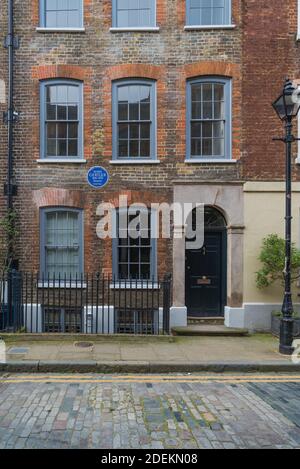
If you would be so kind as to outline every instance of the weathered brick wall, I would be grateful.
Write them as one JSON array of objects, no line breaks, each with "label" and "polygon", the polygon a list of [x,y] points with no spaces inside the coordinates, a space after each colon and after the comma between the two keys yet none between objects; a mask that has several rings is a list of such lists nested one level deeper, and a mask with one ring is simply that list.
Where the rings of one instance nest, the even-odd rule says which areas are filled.
[{"label": "weathered brick wall", "polygon": [[[264,2],[245,0],[242,2],[243,28],[243,75],[242,96],[243,106],[242,123],[242,143],[243,165],[242,178],[247,179],[270,180],[282,180],[284,176],[284,145],[279,142],[272,142],[272,137],[281,137],[283,133],[283,127],[272,108],[271,103],[278,97],[281,92],[284,80],[288,76],[293,79],[300,78],[300,72],[299,63],[300,55],[299,51],[300,43],[296,42],[297,24],[297,0]],[[299,178],[300,168],[294,164],[294,177]],[[293,148],[293,163],[297,155],[297,144]]]},{"label": "weathered brick wall", "polygon": [[[16,79],[15,100],[16,108],[22,115],[16,128],[15,149],[15,172],[19,190],[15,203],[20,215],[20,241],[17,247],[22,267],[39,269],[39,205],[35,197],[44,189],[50,190],[48,197],[41,197],[45,204],[54,204],[57,189],[65,189],[70,204],[75,203],[72,195],[75,191],[85,213],[85,267],[87,271],[102,269],[109,271],[111,267],[111,249],[108,243],[101,242],[96,235],[96,207],[102,201],[110,200],[116,193],[130,191],[139,202],[171,201],[173,180],[202,180],[283,179],[283,154],[279,144],[270,143],[270,138],[282,131],[269,105],[280,89],[282,80],[288,71],[295,76],[294,64],[298,46],[295,42],[296,24],[295,18],[296,0],[290,0],[284,4],[276,0],[271,3],[251,0],[232,0],[234,30],[184,31],[185,17],[185,0],[157,0],[157,22],[161,30],[157,33],[111,33],[111,0],[84,0],[86,33],[38,33],[38,0],[23,1],[15,0],[16,33],[21,38],[21,47],[16,53]],[[236,164],[185,164],[185,85],[187,79],[207,74],[217,74],[233,77],[233,157],[240,161]],[[124,77],[143,77],[157,79],[157,136],[159,165],[111,165],[111,80]],[[87,164],[79,165],[38,164],[39,150],[39,79],[56,77],[78,78],[84,80],[85,116],[84,151]],[[108,169],[111,177],[109,185],[99,191],[91,189],[86,182],[87,168],[99,163]],[[159,241],[158,263],[160,274],[171,269],[171,242]],[[0,151],[1,174],[0,179],[2,183],[6,157],[6,128],[0,123],[1,146]],[[0,23],[2,39],[6,30],[5,0],[0,0],[1,12]],[[6,65],[6,51],[0,48],[0,62]],[[4,201],[0,189],[0,212]]]}]

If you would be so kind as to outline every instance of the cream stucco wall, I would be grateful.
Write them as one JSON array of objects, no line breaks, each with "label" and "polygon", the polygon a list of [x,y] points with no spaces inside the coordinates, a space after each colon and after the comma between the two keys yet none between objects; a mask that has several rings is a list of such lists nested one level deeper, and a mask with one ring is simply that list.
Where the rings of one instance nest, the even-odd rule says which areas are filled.
[{"label": "cream stucco wall", "polygon": [[[283,294],[282,285],[278,284],[263,290],[258,290],[255,283],[255,272],[259,269],[261,265],[258,259],[262,243],[263,238],[272,233],[276,233],[283,238],[284,235],[285,187],[283,182],[247,182],[244,186],[244,212],[245,220],[244,243],[244,303],[281,303]],[[293,198],[292,202],[293,206],[292,237],[293,242],[298,246],[300,245],[300,183],[293,183]],[[295,299],[299,301],[296,294],[300,292],[300,288],[294,287]]]}]

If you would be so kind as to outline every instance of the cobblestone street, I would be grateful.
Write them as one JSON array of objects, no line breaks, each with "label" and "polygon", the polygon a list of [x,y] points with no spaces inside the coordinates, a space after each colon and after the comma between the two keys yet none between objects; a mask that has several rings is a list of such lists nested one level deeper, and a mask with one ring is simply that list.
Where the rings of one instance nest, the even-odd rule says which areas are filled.
[{"label": "cobblestone street", "polygon": [[145,375],[122,376],[94,375],[6,375],[0,377],[0,448],[169,448],[173,449],[192,448],[300,448],[300,376],[264,375],[243,376],[233,375]]}]

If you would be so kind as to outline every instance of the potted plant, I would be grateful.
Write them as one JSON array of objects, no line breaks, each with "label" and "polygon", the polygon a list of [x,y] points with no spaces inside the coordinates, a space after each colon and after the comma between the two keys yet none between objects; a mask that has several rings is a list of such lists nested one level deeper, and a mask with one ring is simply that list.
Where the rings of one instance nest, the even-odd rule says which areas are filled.
[{"label": "potted plant", "polygon": [[[285,252],[285,241],[276,234],[272,234],[263,239],[263,241],[259,259],[262,264],[261,269],[256,274],[256,284],[259,289],[264,289],[268,287],[278,280],[284,285]],[[291,269],[292,277],[292,282],[295,283],[300,277],[300,250],[296,248],[292,243]],[[275,311],[272,314],[271,327],[271,331],[275,336],[279,336],[281,315],[281,312]],[[294,337],[300,337],[300,317],[299,313],[294,313]]]}]

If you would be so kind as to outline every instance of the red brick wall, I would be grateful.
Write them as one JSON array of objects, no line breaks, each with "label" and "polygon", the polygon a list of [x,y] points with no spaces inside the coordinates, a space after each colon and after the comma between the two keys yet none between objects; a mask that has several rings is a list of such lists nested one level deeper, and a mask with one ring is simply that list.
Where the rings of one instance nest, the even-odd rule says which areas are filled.
[{"label": "red brick wall", "polygon": [[[246,179],[269,180],[284,180],[284,145],[279,142],[272,142],[272,137],[280,137],[283,133],[283,127],[271,107],[271,103],[278,97],[282,90],[284,79],[288,76],[293,79],[300,78],[299,57],[299,45],[296,41],[297,23],[297,0],[291,0],[284,2],[277,0],[270,2],[255,2],[251,0],[243,0],[243,66],[242,97],[243,107],[242,118],[243,126],[242,130],[243,138],[242,150],[243,154],[242,176]],[[294,178],[299,178],[299,168],[294,165]],[[297,155],[297,145],[293,146],[293,162]]]}]

